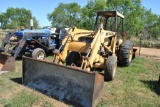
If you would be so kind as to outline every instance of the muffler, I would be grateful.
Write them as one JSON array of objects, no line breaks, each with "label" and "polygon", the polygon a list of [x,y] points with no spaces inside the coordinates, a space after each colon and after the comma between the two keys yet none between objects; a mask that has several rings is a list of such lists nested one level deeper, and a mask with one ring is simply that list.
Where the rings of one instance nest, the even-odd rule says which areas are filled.
[{"label": "muffler", "polygon": [[42,60],[38,60],[26,57],[23,57],[23,76],[22,80],[24,85],[40,92],[54,98],[64,102],[70,104],[77,106],[88,107],[96,107],[96,106],[100,99],[103,92],[104,79],[103,76],[96,72],[88,72],[83,70],[70,67],[56,64]]}]

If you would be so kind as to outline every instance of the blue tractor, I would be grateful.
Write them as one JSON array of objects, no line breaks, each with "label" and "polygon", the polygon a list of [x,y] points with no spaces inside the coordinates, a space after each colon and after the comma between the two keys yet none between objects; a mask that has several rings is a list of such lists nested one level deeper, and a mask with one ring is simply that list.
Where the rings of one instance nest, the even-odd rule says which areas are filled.
[{"label": "blue tractor", "polygon": [[59,32],[52,32],[48,29],[36,30],[31,30],[27,29],[25,30],[21,30],[14,32],[15,31],[8,32],[8,33],[4,39],[2,40],[2,44],[0,48],[0,70],[9,70],[13,68],[15,61],[16,58],[19,57],[20,57],[25,54],[28,53],[34,58],[37,59],[43,59],[45,58],[47,53],[52,52],[57,46],[58,48],[59,38]]}]

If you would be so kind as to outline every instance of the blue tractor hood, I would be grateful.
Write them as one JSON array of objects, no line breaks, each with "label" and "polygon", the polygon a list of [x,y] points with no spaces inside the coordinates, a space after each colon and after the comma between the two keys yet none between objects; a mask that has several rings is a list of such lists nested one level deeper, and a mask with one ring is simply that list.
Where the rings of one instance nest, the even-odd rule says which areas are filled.
[{"label": "blue tractor hood", "polygon": [[19,30],[15,32],[15,35],[18,37],[23,37],[24,35],[24,33],[46,33],[46,36],[49,36],[47,35],[53,33],[48,29],[35,29],[33,30],[27,29],[23,30]]}]

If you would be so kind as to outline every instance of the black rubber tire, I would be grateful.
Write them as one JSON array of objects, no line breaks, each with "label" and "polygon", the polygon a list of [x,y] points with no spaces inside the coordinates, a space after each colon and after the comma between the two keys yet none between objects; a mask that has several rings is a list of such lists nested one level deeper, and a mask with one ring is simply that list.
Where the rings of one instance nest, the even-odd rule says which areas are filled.
[{"label": "black rubber tire", "polygon": [[79,67],[81,65],[76,62],[80,60],[80,54],[77,52],[70,52],[67,57],[66,60],[66,65],[72,66],[70,65],[73,63],[77,66]]},{"label": "black rubber tire", "polygon": [[116,57],[112,56],[109,56],[105,64],[104,77],[106,81],[110,81],[114,79],[115,77],[116,70],[117,66],[117,61]]},{"label": "black rubber tire", "polygon": [[[43,60],[46,56],[46,54],[44,50],[40,48],[37,48],[33,50],[32,54],[32,58],[36,59],[40,59]],[[43,55],[40,57],[39,54]]]},{"label": "black rubber tire", "polygon": [[118,62],[120,65],[121,66],[129,66],[131,64],[133,56],[133,45],[131,41],[127,40],[125,40],[121,45],[119,49],[118,56]]}]

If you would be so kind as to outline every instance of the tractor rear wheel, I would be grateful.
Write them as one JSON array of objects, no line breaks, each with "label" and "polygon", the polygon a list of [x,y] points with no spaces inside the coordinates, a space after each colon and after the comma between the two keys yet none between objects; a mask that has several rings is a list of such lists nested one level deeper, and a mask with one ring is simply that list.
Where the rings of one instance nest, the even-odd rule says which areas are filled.
[{"label": "tractor rear wheel", "polygon": [[105,65],[105,69],[104,76],[105,80],[110,81],[114,79],[116,71],[117,65],[117,61],[116,57],[112,56],[108,57],[108,58]]},{"label": "tractor rear wheel", "polygon": [[78,62],[80,59],[80,54],[77,52],[70,52],[67,57],[66,60],[66,65],[72,66],[71,65],[73,64],[77,66],[81,66],[80,65]]},{"label": "tractor rear wheel", "polygon": [[32,58],[37,59],[43,60],[46,56],[46,55],[44,50],[40,48],[37,48],[33,50],[32,54]]},{"label": "tractor rear wheel", "polygon": [[121,66],[129,66],[131,64],[133,55],[133,45],[131,41],[127,40],[125,41],[121,44],[121,45],[119,49],[118,56],[118,61]]}]

